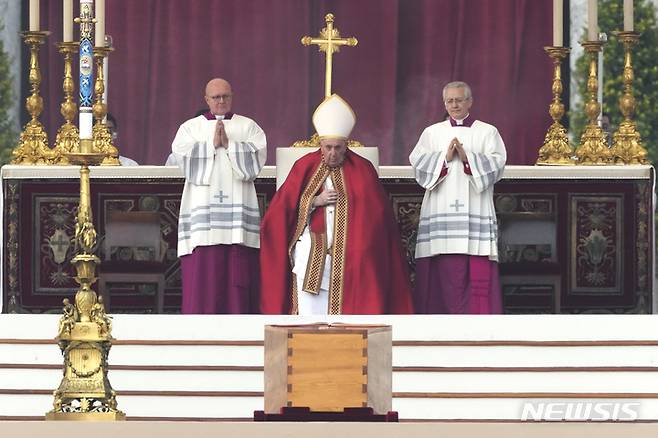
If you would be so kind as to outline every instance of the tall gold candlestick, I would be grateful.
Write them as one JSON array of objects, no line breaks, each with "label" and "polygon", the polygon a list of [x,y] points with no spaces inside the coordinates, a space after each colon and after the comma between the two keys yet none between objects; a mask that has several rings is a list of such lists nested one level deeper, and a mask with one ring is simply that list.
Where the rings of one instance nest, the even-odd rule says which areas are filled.
[{"label": "tall gold candlestick", "polygon": [[53,409],[46,414],[46,420],[88,420],[102,421],[125,420],[125,414],[117,409],[116,393],[111,387],[108,377],[108,357],[112,342],[112,322],[106,312],[102,298],[91,287],[97,281],[96,270],[101,260],[94,254],[97,244],[97,235],[93,223],[90,194],[90,165],[99,165],[105,154],[91,152],[92,139],[81,139],[79,151],[68,153],[67,158],[71,163],[80,165],[80,199],[76,221],[74,242],[76,254],[71,261],[77,272],[75,279],[79,286],[74,302],[64,299],[64,315],[60,318],[57,340],[65,359],[64,375],[58,389],[54,391]]},{"label": "tall gold candlestick", "polygon": [[80,139],[78,127],[73,122],[77,112],[77,106],[73,98],[74,84],[72,72],[72,55],[78,51],[79,42],[62,42],[57,45],[59,52],[64,56],[64,76],[62,88],[63,89],[64,99],[60,106],[60,112],[64,118],[65,122],[58,130],[55,143],[54,152],[53,164],[68,165],[70,162],[67,156],[68,153],[78,151],[80,144]]},{"label": "tall gold candlestick", "polygon": [[632,119],[636,109],[636,102],[633,93],[633,84],[634,76],[631,53],[632,46],[636,44],[639,39],[639,33],[628,31],[622,32],[615,32],[615,34],[622,42],[624,46],[623,94],[619,101],[619,107],[625,119],[620,123],[618,130],[613,135],[613,140],[612,153],[615,164],[648,164],[646,149],[643,147],[640,133],[637,131],[635,121]]},{"label": "tall gold candlestick", "polygon": [[118,150],[113,143],[111,134],[104,120],[107,113],[107,106],[103,100],[103,95],[105,90],[103,70],[104,59],[113,49],[110,47],[94,47],[94,59],[96,66],[96,79],[94,85],[94,89],[95,101],[92,107],[93,114],[96,121],[93,130],[93,140],[94,150],[106,155],[101,165],[119,165],[118,155]]},{"label": "tall gold candlestick", "polygon": [[598,53],[602,50],[603,42],[599,41],[586,41],[581,43],[590,58],[589,74],[587,84],[587,90],[589,95],[589,99],[585,106],[585,111],[589,120],[584,132],[581,137],[580,145],[576,152],[579,164],[588,165],[605,165],[611,163],[612,156],[602,129],[598,124],[597,120],[600,113],[600,105],[597,100],[598,82],[597,70],[598,58]]},{"label": "tall gold candlestick", "polygon": [[31,85],[31,94],[26,100],[26,108],[32,119],[26,124],[20,136],[19,143],[12,153],[12,164],[31,165],[46,165],[50,163],[54,153],[48,146],[47,134],[38,118],[43,109],[43,100],[40,94],[41,72],[39,64],[39,48],[45,41],[50,32],[46,31],[25,31],[20,34],[30,49],[30,66],[28,79]]},{"label": "tall gold candlestick", "polygon": [[[112,342],[110,317],[106,313],[103,301],[91,287],[96,281],[96,269],[101,260],[94,254],[97,248],[97,234],[93,224],[90,194],[90,165],[98,165],[105,157],[105,153],[93,152],[93,139],[83,133],[78,150],[65,154],[71,163],[80,165],[80,199],[75,227],[75,255],[71,261],[76,270],[75,280],[80,286],[75,296],[75,302],[64,299],[64,313],[59,322],[57,341],[64,357],[63,377],[59,386],[54,392],[53,409],[46,414],[46,420],[96,420],[101,421],[124,420],[126,415],[117,409],[116,393],[111,387],[108,377],[108,357]],[[80,25],[82,56],[88,56],[91,46],[92,0],[80,0],[81,16],[78,21]],[[84,82],[89,76],[86,71],[87,62],[80,62],[85,71],[81,76],[81,104],[91,102],[91,91]]]},{"label": "tall gold candlestick", "polygon": [[570,53],[570,48],[550,46],[544,48],[553,62],[552,101],[549,107],[549,113],[553,120],[553,122],[546,133],[543,145],[539,151],[537,162],[538,165],[571,165],[575,164],[573,157],[573,150],[569,142],[567,131],[560,122],[565,112],[564,107],[561,101],[561,95],[563,90],[561,78],[561,61]]}]

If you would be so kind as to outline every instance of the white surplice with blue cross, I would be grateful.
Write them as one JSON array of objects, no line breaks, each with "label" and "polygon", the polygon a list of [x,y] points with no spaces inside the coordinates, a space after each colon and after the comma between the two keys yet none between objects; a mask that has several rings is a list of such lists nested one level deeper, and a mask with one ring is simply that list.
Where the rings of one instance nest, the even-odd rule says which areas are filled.
[{"label": "white surplice with blue cross", "polygon": [[[421,208],[415,254],[416,258],[429,257],[442,254],[464,254],[488,257],[492,261],[498,261],[497,238],[498,230],[493,198],[493,185],[502,177],[506,159],[505,145],[497,129],[492,125],[476,120],[469,126],[454,126],[447,120],[425,128],[409,158],[417,181],[426,191]],[[462,143],[472,175],[465,173],[464,165],[457,155],[449,162],[445,161],[448,146],[455,137]],[[447,174],[441,178],[441,170],[447,165]]]},{"label": "white surplice with blue cross", "polygon": [[260,215],[254,181],[265,164],[267,152],[265,133],[254,121],[244,116],[234,115],[223,121],[229,142],[228,148],[215,148],[213,142],[216,122],[202,115],[187,121],[181,125],[172,144],[172,151],[185,175],[185,184],[181,201],[178,230],[178,256],[191,254],[195,247],[222,244],[241,244],[248,247],[259,248]]}]

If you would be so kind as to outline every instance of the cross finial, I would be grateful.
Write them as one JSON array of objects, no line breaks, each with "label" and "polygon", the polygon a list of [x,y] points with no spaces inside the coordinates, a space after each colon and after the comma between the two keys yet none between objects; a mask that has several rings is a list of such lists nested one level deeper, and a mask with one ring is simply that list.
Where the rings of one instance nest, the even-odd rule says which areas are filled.
[{"label": "cross finial", "polygon": [[309,36],[304,36],[301,40],[302,44],[307,46],[316,43],[319,47],[319,51],[326,53],[326,64],[325,87],[325,97],[329,97],[331,93],[332,63],[333,52],[338,53],[341,45],[356,46],[358,42],[356,38],[352,37],[348,38],[341,38],[338,29],[333,27],[334,19],[333,13],[325,15],[326,27],[321,30],[319,37],[314,38]]}]

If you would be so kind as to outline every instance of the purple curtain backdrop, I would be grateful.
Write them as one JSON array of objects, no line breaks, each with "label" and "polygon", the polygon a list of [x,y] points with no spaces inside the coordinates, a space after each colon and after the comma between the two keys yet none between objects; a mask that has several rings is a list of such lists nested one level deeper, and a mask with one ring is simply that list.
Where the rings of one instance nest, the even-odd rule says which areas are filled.
[{"label": "purple curtain backdrop", "polygon": [[[547,110],[551,97],[551,66],[543,47],[551,43],[551,0],[186,0],[106,0],[107,33],[113,37],[115,51],[109,56],[108,110],[118,119],[120,153],[144,164],[163,164],[178,126],[204,106],[203,93],[206,82],[213,77],[224,77],[234,85],[234,111],[254,118],[267,133],[269,150],[268,164],[274,164],[275,148],[285,146],[312,134],[311,114],[324,94],[324,55],[318,54],[317,46],[305,47],[299,42],[303,35],[316,36],[324,24],[324,14],[333,13],[342,37],[356,36],[359,46],[343,48],[335,57],[332,89],[353,105],[358,121],[352,137],[368,145],[379,145],[381,164],[404,165],[423,128],[442,119],[444,111],[440,92],[447,81],[464,80],[472,86],[474,95],[473,115],[498,127],[508,147],[508,164],[533,164],[550,120]],[[42,52],[44,112],[40,118],[48,130],[51,145],[62,119],[59,113],[63,64],[54,44],[62,39],[61,0],[41,0],[41,24],[52,33]],[[77,55],[75,79],[77,85]]]}]

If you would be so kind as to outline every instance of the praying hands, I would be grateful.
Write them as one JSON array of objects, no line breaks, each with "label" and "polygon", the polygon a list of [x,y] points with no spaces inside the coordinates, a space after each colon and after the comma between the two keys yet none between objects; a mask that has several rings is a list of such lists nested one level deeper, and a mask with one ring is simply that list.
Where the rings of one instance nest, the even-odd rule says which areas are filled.
[{"label": "praying hands", "polygon": [[228,148],[228,138],[226,134],[224,125],[222,120],[217,120],[214,136],[214,145],[216,149],[220,147]]},{"label": "praying hands", "polygon": [[466,154],[463,148],[463,144],[459,142],[459,140],[455,137],[450,142],[446,156],[446,161],[452,161],[456,153],[462,162],[466,162],[467,158]]}]

